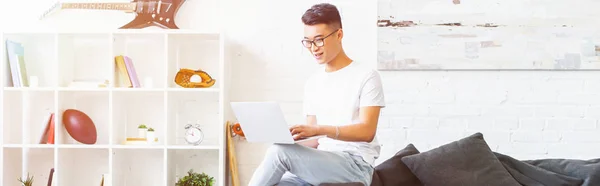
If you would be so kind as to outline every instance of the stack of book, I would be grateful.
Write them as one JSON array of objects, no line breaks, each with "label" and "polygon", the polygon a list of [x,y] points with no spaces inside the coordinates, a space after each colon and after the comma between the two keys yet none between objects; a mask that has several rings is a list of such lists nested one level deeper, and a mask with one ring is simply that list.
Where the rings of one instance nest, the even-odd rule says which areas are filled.
[{"label": "stack of book", "polygon": [[27,72],[24,59],[24,48],[22,44],[18,42],[10,40],[6,41],[7,56],[9,64],[11,76],[8,77],[13,81],[9,81],[13,87],[28,87],[29,85]]},{"label": "stack of book", "polygon": [[141,88],[138,76],[133,65],[132,59],[127,56],[119,55],[115,57],[115,73],[117,77],[116,78],[117,82],[122,86],[120,87],[137,88]]}]

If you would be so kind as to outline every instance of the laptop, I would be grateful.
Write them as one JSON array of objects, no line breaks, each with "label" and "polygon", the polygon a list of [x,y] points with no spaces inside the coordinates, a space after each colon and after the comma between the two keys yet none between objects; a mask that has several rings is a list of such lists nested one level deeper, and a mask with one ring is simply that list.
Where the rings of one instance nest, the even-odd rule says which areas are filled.
[{"label": "laptop", "polygon": [[230,102],[234,115],[235,115],[244,133],[245,137],[248,142],[266,143],[285,144],[291,144],[298,143],[323,137],[327,135],[316,136],[295,140],[294,139],[289,129],[290,125],[286,121],[283,113],[278,103],[276,102]]}]

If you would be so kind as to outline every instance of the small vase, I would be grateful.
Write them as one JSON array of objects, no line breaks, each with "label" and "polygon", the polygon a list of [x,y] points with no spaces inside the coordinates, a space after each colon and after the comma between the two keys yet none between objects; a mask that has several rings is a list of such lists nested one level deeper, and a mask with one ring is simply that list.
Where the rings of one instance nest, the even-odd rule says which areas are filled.
[{"label": "small vase", "polygon": [[149,144],[150,144],[154,143],[155,139],[155,132],[153,131],[147,131],[146,134],[146,139]]},{"label": "small vase", "polygon": [[145,77],[144,80],[144,88],[153,88],[153,79],[150,77]]},{"label": "small vase", "polygon": [[146,138],[147,134],[147,129],[138,129],[138,137],[141,138]]}]

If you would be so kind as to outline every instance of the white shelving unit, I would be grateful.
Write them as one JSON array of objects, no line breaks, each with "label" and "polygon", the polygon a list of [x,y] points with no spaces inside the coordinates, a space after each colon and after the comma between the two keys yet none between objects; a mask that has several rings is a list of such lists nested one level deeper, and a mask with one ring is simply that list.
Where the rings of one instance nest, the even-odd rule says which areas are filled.
[{"label": "white shelving unit", "polygon": [[[216,185],[225,185],[225,119],[224,114],[226,73],[225,68],[223,35],[219,33],[205,33],[181,30],[118,30],[110,32],[53,32],[2,33],[0,78],[3,88],[0,94],[2,98],[0,138],[2,167],[0,178],[3,185],[20,185],[17,179],[29,175],[34,176],[34,185],[45,186],[48,181],[51,168],[55,169],[53,185],[68,186],[99,185],[103,175],[110,175],[113,186],[174,186],[178,178],[185,176],[190,169],[214,177]],[[87,114],[92,119],[97,130],[97,142],[93,144],[83,144],[77,141],[66,131],[62,121],[62,112],[67,109],[77,109]],[[38,77],[39,82],[37,87],[13,87],[6,50],[6,39],[19,42],[24,46],[27,75]],[[218,81],[211,88],[182,88],[173,81],[178,68],[203,69]],[[125,55],[131,58],[142,88],[126,88],[116,83],[115,59],[116,55]],[[127,145],[123,143],[127,137],[137,137],[137,127],[140,123],[156,129],[157,144]],[[199,123],[205,135],[202,143],[196,146],[188,144],[184,141],[185,126],[188,122]],[[55,144],[38,144],[51,112],[55,113]],[[109,87],[73,87],[71,83],[75,81],[90,81],[101,82],[109,80]]]}]

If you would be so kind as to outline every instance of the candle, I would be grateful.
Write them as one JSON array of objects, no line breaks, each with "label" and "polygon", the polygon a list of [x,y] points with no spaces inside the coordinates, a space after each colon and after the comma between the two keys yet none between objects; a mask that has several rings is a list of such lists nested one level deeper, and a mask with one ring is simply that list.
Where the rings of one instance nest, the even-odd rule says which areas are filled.
[{"label": "candle", "polygon": [[29,87],[38,87],[39,81],[38,77],[36,76],[30,76],[29,81]]},{"label": "candle", "polygon": [[144,82],[145,89],[146,88],[152,88],[153,86],[153,81],[151,77],[145,77]]}]

